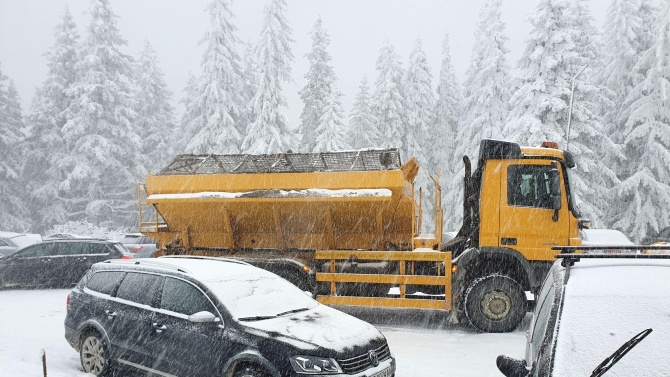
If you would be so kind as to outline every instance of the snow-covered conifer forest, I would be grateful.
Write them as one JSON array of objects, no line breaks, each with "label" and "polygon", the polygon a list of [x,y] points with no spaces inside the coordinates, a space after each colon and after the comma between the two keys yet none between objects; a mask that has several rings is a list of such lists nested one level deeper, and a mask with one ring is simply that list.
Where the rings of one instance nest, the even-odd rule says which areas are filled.
[{"label": "snow-covered conifer forest", "polygon": [[[331,25],[317,17],[309,34],[296,34],[286,13],[292,1],[268,0],[256,40],[242,41],[230,0],[212,0],[206,8],[209,21],[199,42],[204,49],[199,69],[180,93],[169,90],[162,67],[165,63],[148,40],[139,56],[131,55],[112,0],[91,0],[87,25],[76,24],[69,10],[65,8],[52,35],[39,36],[53,42],[45,53],[48,74],[34,92],[30,108],[23,110],[13,77],[3,72],[0,55],[0,230],[43,233],[60,224],[83,222],[112,229],[137,227],[137,183],[181,153],[212,154],[308,152],[349,149],[398,147],[404,160],[416,155],[423,168],[417,182],[432,193],[431,175],[439,170],[444,194],[446,230],[457,230],[461,217],[463,154],[475,160],[481,138],[497,138],[535,146],[548,139],[573,152],[578,162],[573,185],[581,211],[597,226],[619,229],[636,242],[670,224],[670,1],[661,0],[611,0],[604,24],[596,25],[587,0],[539,0],[529,17],[530,31],[525,40],[525,49],[518,61],[510,61],[507,26],[502,19],[501,0],[487,0],[480,11],[465,80],[456,78],[450,45],[459,35],[445,24],[442,45],[429,45],[417,34],[410,55],[401,57],[390,38],[376,46],[375,71],[361,73],[357,92],[343,93],[333,61]],[[297,124],[288,123],[286,92],[297,89],[303,104]],[[312,49],[304,56],[294,53],[295,40],[310,40]],[[304,77],[295,76],[291,66],[304,58],[310,66]],[[570,133],[566,131],[573,79],[575,83]],[[441,61],[429,61],[426,50],[440,50]],[[424,196],[424,210],[430,212],[432,199]],[[354,99],[349,110],[343,104],[344,97]],[[430,67],[440,67],[436,77]],[[179,112],[172,103],[184,105]]]}]

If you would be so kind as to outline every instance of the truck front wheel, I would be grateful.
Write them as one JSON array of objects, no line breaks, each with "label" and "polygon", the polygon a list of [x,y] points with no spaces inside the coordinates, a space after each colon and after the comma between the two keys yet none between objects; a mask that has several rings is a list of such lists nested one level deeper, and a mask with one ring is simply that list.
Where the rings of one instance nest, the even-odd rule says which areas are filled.
[{"label": "truck front wheel", "polygon": [[483,332],[509,332],[516,328],[525,316],[526,310],[526,295],[520,284],[508,276],[497,274],[493,274],[476,279],[470,284],[465,293],[464,308],[465,314],[468,320],[473,327]]}]

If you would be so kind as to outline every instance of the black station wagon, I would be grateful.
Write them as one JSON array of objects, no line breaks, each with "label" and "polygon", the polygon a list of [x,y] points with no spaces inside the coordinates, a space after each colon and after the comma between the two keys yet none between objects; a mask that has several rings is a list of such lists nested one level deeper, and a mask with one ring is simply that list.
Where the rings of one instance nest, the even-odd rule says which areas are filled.
[{"label": "black station wagon", "polygon": [[120,368],[130,368],[160,376],[232,376],[236,377],[325,376],[389,377],[395,375],[395,362],[384,337],[374,326],[332,308],[320,304],[300,289],[274,274],[239,261],[204,257],[162,257],[158,258],[109,261],[95,264],[68,296],[65,324],[65,338],[79,353],[84,371],[100,376],[112,374]]}]

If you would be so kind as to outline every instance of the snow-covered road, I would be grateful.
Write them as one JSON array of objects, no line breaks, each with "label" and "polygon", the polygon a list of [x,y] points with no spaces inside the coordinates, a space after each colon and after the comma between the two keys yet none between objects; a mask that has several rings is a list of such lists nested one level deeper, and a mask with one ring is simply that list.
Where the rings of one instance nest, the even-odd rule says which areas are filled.
[{"label": "snow-covered road", "polygon": [[[501,376],[495,365],[495,357],[501,353],[518,356],[523,355],[526,329],[530,315],[517,331],[505,334],[481,334],[458,327],[446,326],[440,316],[428,316],[421,312],[349,310],[349,312],[377,325],[387,338],[398,363],[397,377],[438,376]],[[66,298],[69,290],[21,290],[17,291],[0,291],[0,376],[42,376],[41,351],[46,350],[48,377],[89,376],[81,371],[78,354],[68,345],[63,336],[63,321],[66,310]]]}]

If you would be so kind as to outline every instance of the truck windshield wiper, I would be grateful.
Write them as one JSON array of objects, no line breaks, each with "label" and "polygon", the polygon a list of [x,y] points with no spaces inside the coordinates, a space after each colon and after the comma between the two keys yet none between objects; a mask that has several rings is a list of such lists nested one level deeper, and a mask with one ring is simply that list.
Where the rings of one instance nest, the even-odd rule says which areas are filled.
[{"label": "truck windshield wiper", "polygon": [[305,311],[310,309],[306,308],[299,308],[297,309],[290,310],[283,312],[282,312],[276,315],[276,317],[278,317],[289,314]]},{"label": "truck windshield wiper", "polygon": [[596,367],[592,373],[591,377],[596,377],[601,376],[607,371],[622,358],[629,351],[642,341],[646,336],[650,334],[653,330],[650,328],[639,333],[625,343],[610,356],[604,360],[601,364]]}]

